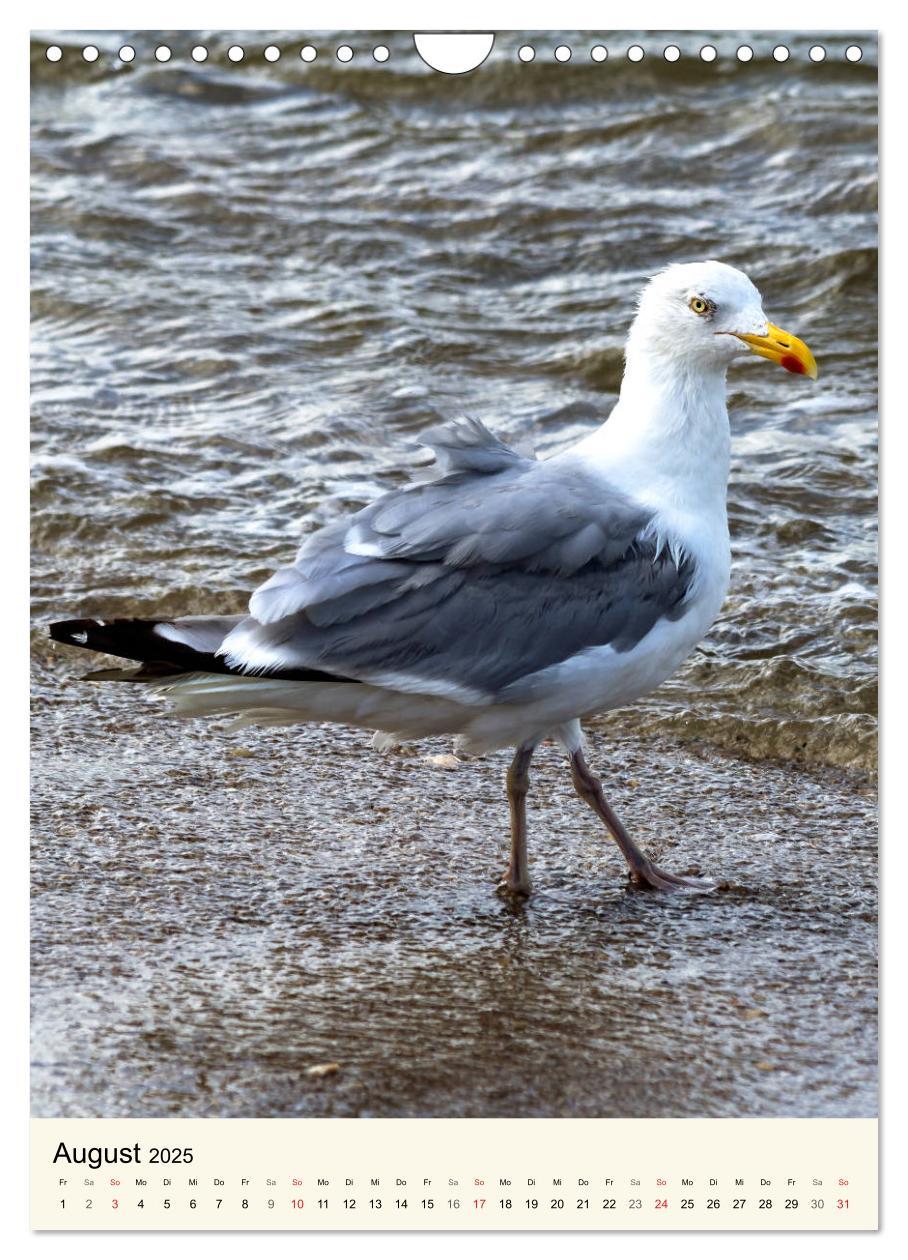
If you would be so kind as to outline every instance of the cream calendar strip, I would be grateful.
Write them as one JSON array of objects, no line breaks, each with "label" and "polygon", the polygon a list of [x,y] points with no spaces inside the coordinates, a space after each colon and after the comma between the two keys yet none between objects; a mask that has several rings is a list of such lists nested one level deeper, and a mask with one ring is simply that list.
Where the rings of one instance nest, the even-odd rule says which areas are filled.
[{"label": "cream calendar strip", "polygon": [[877,1121],[869,1119],[585,1120],[564,1119],[518,1120],[67,1120],[33,1119],[31,1149],[32,1227],[40,1230],[219,1229],[475,1229],[594,1230],[623,1229],[874,1230],[877,1223]]}]

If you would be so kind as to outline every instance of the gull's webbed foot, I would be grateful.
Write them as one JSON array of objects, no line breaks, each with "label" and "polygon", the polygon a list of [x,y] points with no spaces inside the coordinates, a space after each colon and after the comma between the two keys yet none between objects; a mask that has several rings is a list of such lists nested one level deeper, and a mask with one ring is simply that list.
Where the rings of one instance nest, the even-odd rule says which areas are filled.
[{"label": "gull's webbed foot", "polygon": [[676,875],[662,870],[645,857],[642,862],[629,868],[629,882],[638,891],[660,891],[676,893],[704,893],[714,891],[717,885],[713,879],[701,877]]},{"label": "gull's webbed foot", "polygon": [[528,875],[518,876],[510,870],[505,871],[495,889],[498,896],[510,900],[524,900],[531,895],[532,887]]}]

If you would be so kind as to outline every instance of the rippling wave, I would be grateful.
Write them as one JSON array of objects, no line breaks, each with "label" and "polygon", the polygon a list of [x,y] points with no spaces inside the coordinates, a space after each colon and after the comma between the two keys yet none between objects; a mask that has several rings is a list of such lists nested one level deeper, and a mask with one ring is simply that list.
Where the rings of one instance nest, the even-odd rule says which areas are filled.
[{"label": "rippling wave", "polygon": [[[620,382],[622,344],[640,284],[663,264],[713,255],[745,269],[761,289],[772,317],[808,340],[821,366],[816,388],[756,361],[736,369],[730,384],[735,453],[729,498],[735,561],[729,602],[702,649],[657,696],[614,721],[701,739],[753,757],[790,757],[869,771],[875,763],[876,657],[876,66],[871,38],[753,32],[754,62],[736,63],[732,35],[500,34],[490,60],[470,76],[449,78],[427,71],[403,33],[375,36],[392,50],[388,66],[372,65],[364,38],[345,35],[357,52],[349,67],[331,60],[332,35],[92,32],[101,60],[84,64],[76,35],[54,36],[65,57],[54,67],[43,56],[51,37],[33,40],[33,226],[34,586],[37,623],[59,615],[240,610],[252,586],[292,555],[298,536],[402,480],[421,460],[413,435],[439,418],[476,413],[505,438],[551,453],[606,417]],[[226,62],[226,46],[274,43],[288,50],[278,64]],[[639,41],[650,54],[636,66],[616,52],[598,66],[583,51],[597,39],[614,49]],[[211,63],[193,66],[185,51],[199,41],[212,47]],[[124,41],[140,52],[132,66],[117,65],[112,53]],[[535,63],[520,65],[514,51],[525,39],[540,48]],[[176,50],[169,65],[150,59],[151,38]],[[857,38],[866,52],[858,65],[845,63],[840,50]],[[815,41],[830,47],[825,63],[809,63],[804,49]],[[309,40],[325,52],[309,67],[295,53]],[[777,41],[791,45],[792,61],[779,66],[768,55]],[[556,42],[578,49],[567,66],[550,61]],[[685,55],[669,66],[655,50],[673,41]],[[720,50],[713,65],[694,52],[706,39]]]}]

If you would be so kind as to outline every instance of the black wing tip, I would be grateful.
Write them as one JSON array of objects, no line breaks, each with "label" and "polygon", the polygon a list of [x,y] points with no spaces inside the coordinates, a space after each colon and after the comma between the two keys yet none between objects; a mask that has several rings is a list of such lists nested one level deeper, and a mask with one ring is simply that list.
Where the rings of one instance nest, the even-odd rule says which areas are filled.
[{"label": "black wing tip", "polygon": [[[134,678],[137,682],[195,672],[212,673],[220,675],[248,676],[243,669],[229,666],[224,658],[209,652],[198,651],[176,641],[166,641],[154,636],[155,627],[174,623],[144,619],[115,619],[110,621],[82,618],[51,623],[48,627],[50,639],[64,644],[137,662],[142,666],[139,671],[102,670],[95,673],[96,678]],[[353,678],[313,668],[265,670],[262,678],[310,682],[357,682]]]},{"label": "black wing tip", "polygon": [[93,619],[86,619],[82,618],[51,623],[48,628],[50,638],[54,641],[75,646],[86,646],[90,633],[99,628],[99,622]]},{"label": "black wing tip", "polygon": [[137,618],[118,618],[111,620],[88,618],[79,618],[52,623],[48,627],[50,638],[56,642],[136,660],[146,659],[148,646],[153,643],[155,651],[151,655],[159,655],[164,645],[152,638],[155,627],[168,622]]}]

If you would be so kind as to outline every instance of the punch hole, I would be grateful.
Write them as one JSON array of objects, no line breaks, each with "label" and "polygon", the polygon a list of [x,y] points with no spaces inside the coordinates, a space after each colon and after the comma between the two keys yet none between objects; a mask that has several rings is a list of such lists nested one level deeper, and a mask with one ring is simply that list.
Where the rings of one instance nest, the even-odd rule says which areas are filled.
[{"label": "punch hole", "polygon": [[265,60],[272,63],[278,61],[281,55],[281,51],[277,46],[271,45],[262,50]]},{"label": "punch hole", "polygon": [[204,46],[198,45],[200,46],[194,46],[191,51],[191,56],[194,61],[200,64],[208,59],[208,49]]},{"label": "punch hole", "polygon": [[125,63],[130,63],[135,60],[136,53],[134,47],[126,45],[119,49],[118,54],[119,60]]},{"label": "punch hole", "polygon": [[354,53],[353,49],[347,45],[343,45],[337,48],[336,54],[337,59],[343,63],[348,63],[353,59]]},{"label": "punch hole", "polygon": [[568,61],[571,59],[572,51],[567,45],[558,45],[554,51],[554,56],[556,60],[563,63]]},{"label": "punch hole", "polygon": [[230,61],[236,63],[240,62],[244,59],[245,53],[244,49],[241,46],[235,45],[228,48],[227,52],[227,56]]},{"label": "punch hole", "polygon": [[628,60],[635,63],[642,61],[645,55],[644,49],[638,45],[633,45],[628,48],[627,55]]},{"label": "punch hole", "polygon": [[84,47],[82,50],[82,59],[88,63],[93,63],[98,60],[99,54],[98,47],[89,45]]},{"label": "punch hole", "polygon": [[300,57],[304,62],[311,63],[317,58],[317,51],[312,45],[307,45],[300,49]]},{"label": "punch hole", "polygon": [[774,60],[780,63],[787,62],[790,56],[790,52],[787,46],[779,45],[774,48],[772,54]]},{"label": "punch hole", "polygon": [[171,49],[165,45],[155,47],[154,54],[156,60],[162,63],[165,63],[170,61],[172,54]]},{"label": "punch hole", "polygon": [[372,54],[374,61],[382,63],[387,62],[390,56],[390,52],[387,46],[379,45],[374,48]]},{"label": "punch hole", "polygon": [[747,45],[742,45],[737,49],[736,54],[738,60],[743,63],[747,63],[753,60],[754,54],[753,49]]},{"label": "punch hole", "polygon": [[524,45],[519,48],[518,53],[518,57],[523,63],[528,63],[533,61],[535,57],[535,48],[529,45]]},{"label": "punch hole", "polygon": [[679,47],[674,45],[669,45],[664,49],[663,54],[664,58],[667,62],[674,63],[678,61],[682,55]]},{"label": "punch hole", "polygon": [[413,39],[417,52],[425,64],[442,73],[461,74],[474,70],[486,60],[494,46],[494,33],[423,33],[414,34]]},{"label": "punch hole", "polygon": [[814,62],[817,63],[824,61],[826,57],[826,51],[824,47],[819,45],[814,45],[809,50],[809,59]]},{"label": "punch hole", "polygon": [[699,54],[701,60],[707,63],[713,63],[717,58],[718,54],[716,48],[711,45],[706,45],[701,48]]},{"label": "punch hole", "polygon": [[850,62],[855,63],[861,60],[863,53],[861,48],[856,45],[851,45],[846,48],[845,53],[845,58]]},{"label": "punch hole", "polygon": [[48,47],[45,54],[46,58],[49,62],[56,63],[62,59],[62,49],[58,46],[53,45]]},{"label": "punch hole", "polygon": [[590,54],[591,58],[594,62],[601,63],[607,60],[608,52],[606,47],[602,45],[597,45],[592,47]]}]

